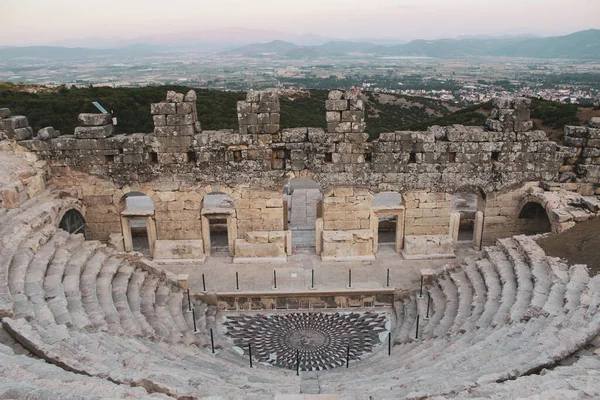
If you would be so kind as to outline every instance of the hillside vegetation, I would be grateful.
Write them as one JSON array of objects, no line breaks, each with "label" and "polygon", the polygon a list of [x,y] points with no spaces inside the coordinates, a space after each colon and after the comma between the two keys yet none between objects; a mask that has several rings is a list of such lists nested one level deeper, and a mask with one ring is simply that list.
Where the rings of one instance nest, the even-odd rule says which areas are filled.
[{"label": "hillside vegetation", "polygon": [[[182,86],[164,86],[137,88],[114,88],[100,87],[61,89],[35,88],[38,93],[30,93],[34,88],[0,83],[0,107],[9,107],[14,115],[26,115],[34,131],[50,125],[64,134],[72,134],[78,124],[77,115],[82,112],[98,112],[91,102],[96,100],[108,110],[113,110],[118,119],[117,133],[153,132],[153,122],[150,113],[150,104],[164,100],[167,89],[186,93],[190,89]],[[383,132],[403,130],[425,130],[428,126],[460,124],[482,126],[492,106],[486,103],[455,111],[454,107],[443,102],[425,98],[367,92],[362,96],[366,103],[366,113],[367,131],[372,141]],[[326,127],[324,104],[328,90],[308,90],[281,95],[281,128],[304,127]],[[245,93],[200,89],[196,89],[198,114],[203,130],[238,129],[236,102],[245,99]],[[592,116],[600,116],[600,110],[589,107],[569,105],[535,99],[532,103],[532,118],[537,129],[544,129],[554,141],[561,138],[564,125],[585,124]]]}]

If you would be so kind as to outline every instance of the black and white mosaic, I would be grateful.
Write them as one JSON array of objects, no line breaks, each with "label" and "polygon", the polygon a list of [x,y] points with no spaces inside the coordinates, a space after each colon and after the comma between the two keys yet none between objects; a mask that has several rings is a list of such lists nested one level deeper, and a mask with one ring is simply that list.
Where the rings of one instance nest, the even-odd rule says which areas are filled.
[{"label": "black and white mosaic", "polygon": [[371,312],[360,313],[349,312],[347,313],[292,313],[227,316],[224,322],[227,336],[231,337],[236,350],[244,355],[248,355],[248,345],[252,346],[252,356],[254,360],[286,368],[295,369],[298,361],[301,371],[315,371],[333,368],[345,365],[348,349],[350,354],[350,360],[356,360],[373,351],[375,346],[386,340],[389,329],[386,314]]}]

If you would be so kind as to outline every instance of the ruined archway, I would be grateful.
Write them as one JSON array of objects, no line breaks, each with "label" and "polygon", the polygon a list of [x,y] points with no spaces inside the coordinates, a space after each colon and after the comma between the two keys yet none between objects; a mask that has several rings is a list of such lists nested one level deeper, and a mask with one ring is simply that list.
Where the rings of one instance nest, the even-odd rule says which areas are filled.
[{"label": "ruined archway", "polygon": [[522,206],[519,212],[519,227],[521,232],[530,235],[552,232],[552,224],[543,206],[537,202],[533,201],[529,201]]},{"label": "ruined archway", "polygon": [[474,186],[465,186],[456,190],[453,195],[451,201],[451,214],[450,233],[456,242],[471,243],[475,250],[480,250],[483,238],[483,221],[485,213],[486,200],[486,196],[482,189]]},{"label": "ruined archway", "polygon": [[59,224],[59,228],[62,229],[71,234],[81,234],[85,239],[86,237],[85,227],[86,223],[82,214],[78,210],[72,209],[68,209],[63,215],[61,219]]},{"label": "ruined archway", "polygon": [[373,252],[377,253],[380,246],[391,246],[397,253],[402,251],[404,236],[404,200],[401,194],[397,192],[387,191],[376,194],[373,198],[371,204],[371,228],[373,232]]},{"label": "ruined archway", "polygon": [[236,217],[235,202],[231,196],[221,191],[215,191],[204,196],[201,209],[202,221],[202,236],[204,244],[204,250],[206,255],[211,255],[215,256],[224,255],[234,255],[234,248],[236,236]]}]

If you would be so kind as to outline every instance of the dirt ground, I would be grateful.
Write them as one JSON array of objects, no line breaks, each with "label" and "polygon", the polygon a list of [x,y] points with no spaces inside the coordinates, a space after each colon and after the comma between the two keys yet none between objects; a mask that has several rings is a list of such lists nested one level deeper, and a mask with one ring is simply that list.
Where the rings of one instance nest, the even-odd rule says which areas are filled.
[{"label": "dirt ground", "polygon": [[569,264],[587,264],[590,269],[590,275],[593,276],[600,273],[600,218],[593,219],[579,223],[576,226],[562,234],[544,238],[539,241],[540,246],[545,250],[548,255],[562,258],[568,260]]}]

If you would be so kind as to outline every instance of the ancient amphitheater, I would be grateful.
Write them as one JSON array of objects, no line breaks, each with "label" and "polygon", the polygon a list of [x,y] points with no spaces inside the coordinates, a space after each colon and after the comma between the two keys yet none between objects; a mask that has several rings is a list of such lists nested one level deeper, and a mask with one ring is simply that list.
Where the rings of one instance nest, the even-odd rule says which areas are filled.
[{"label": "ancient amphitheater", "polygon": [[389,132],[370,142],[365,130],[363,101],[359,92],[331,91],[326,105],[327,129],[310,128],[281,129],[277,91],[249,92],[246,101],[238,103],[239,130],[203,131],[197,117],[195,92],[167,94],[166,101],[151,106],[155,132],[116,136],[110,114],[81,114],[75,132],[59,132],[47,127],[35,135],[26,118],[0,108],[0,398],[55,399],[104,398],[399,399],[498,398],[561,399],[600,397],[600,276],[593,276],[586,266],[546,255],[538,243],[542,236],[559,235],[600,213],[600,120],[592,119],[587,126],[566,127],[562,143],[551,142],[543,131],[533,130],[527,98],[497,98],[484,127],[432,127],[424,132]]}]

